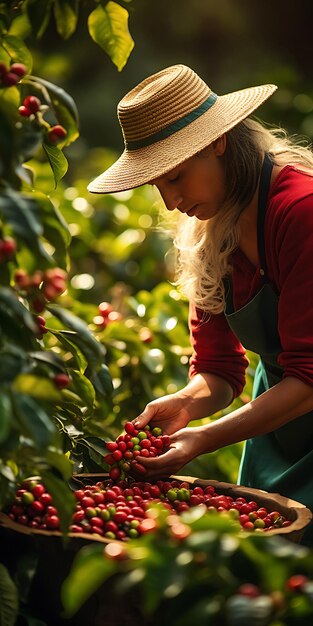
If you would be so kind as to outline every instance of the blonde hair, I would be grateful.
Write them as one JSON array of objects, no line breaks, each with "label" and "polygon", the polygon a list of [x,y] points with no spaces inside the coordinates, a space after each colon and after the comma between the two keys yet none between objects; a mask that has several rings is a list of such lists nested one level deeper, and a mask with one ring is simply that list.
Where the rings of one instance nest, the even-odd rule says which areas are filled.
[{"label": "blonde hair", "polygon": [[225,202],[218,215],[205,221],[179,214],[171,231],[176,252],[176,268],[175,283],[186,296],[198,307],[209,313],[215,314],[224,311],[225,297],[223,279],[231,273],[231,254],[238,245],[239,239],[238,219],[241,212],[250,202],[256,190],[265,152],[269,153],[275,165],[281,166],[292,164],[312,169],[313,176],[313,154],[309,146],[304,144],[303,139],[299,137],[288,137],[287,132],[280,128],[267,128],[258,121],[249,118],[240,123],[227,133],[226,149],[223,156],[227,186]]}]

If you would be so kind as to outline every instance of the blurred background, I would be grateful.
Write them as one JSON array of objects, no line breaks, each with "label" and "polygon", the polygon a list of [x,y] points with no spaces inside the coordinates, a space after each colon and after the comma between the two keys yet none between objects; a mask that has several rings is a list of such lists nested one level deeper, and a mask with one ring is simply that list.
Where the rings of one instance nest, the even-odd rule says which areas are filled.
[{"label": "blurred background", "polygon": [[40,70],[44,75],[68,90],[77,102],[81,120],[81,139],[72,147],[75,155],[86,147],[105,146],[121,152],[123,147],[121,135],[116,117],[116,107],[119,100],[127,91],[146,76],[171,64],[184,63],[191,66],[218,94],[262,83],[276,83],[280,89],[260,111],[260,115],[269,122],[287,127],[291,131],[313,136],[313,92],[311,43],[312,39],[313,7],[311,0],[260,2],[224,0],[159,0],[155,2],[144,0],[134,0],[125,4],[130,14],[129,27],[135,42],[135,47],[124,69],[119,73],[103,52],[89,37],[86,24],[87,16],[94,7],[94,1],[82,2],[77,32],[67,41],[62,41],[55,32],[52,21],[42,40],[34,44],[35,58],[34,73]]}]

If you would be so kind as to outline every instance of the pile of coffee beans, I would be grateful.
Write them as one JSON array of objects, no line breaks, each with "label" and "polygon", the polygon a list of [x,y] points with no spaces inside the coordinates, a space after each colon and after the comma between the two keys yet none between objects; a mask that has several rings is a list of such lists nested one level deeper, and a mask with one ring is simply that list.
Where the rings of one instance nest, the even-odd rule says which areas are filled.
[{"label": "pile of coffee beans", "polygon": [[[183,539],[190,533],[189,527],[181,522],[179,515],[193,507],[203,505],[210,511],[226,514],[239,521],[242,528],[247,531],[267,531],[291,525],[291,521],[286,519],[279,511],[270,511],[265,507],[259,507],[255,501],[248,501],[243,497],[233,498],[229,496],[217,493],[213,486],[194,486],[187,482],[175,480],[164,481],[160,480],[155,483],[126,480],[114,481],[108,478],[106,481],[82,487],[74,492],[77,503],[70,528],[70,533],[85,533],[123,541],[138,537],[156,528],[156,523],[151,514],[152,505],[158,504],[169,510],[169,517],[176,520],[172,527],[172,533],[176,538]],[[30,479],[23,482],[21,486],[16,492],[15,500],[8,512],[9,517],[17,523],[41,530],[60,530],[60,519],[52,498],[40,481]]]}]

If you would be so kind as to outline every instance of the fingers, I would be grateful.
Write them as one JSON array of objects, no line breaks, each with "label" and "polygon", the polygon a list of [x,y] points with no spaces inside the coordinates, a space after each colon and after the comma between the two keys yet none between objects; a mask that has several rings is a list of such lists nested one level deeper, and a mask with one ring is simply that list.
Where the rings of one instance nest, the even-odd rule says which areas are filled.
[{"label": "fingers", "polygon": [[135,428],[140,429],[145,427],[150,421],[154,416],[156,412],[156,409],[150,404],[148,404],[145,408],[143,412],[133,421]]},{"label": "fingers", "polygon": [[139,464],[139,471],[136,470],[136,467],[132,468],[132,474],[142,480],[149,478],[154,478],[154,479],[167,477],[176,472],[185,464],[179,457],[181,456],[177,454],[177,448],[173,447],[159,457],[153,457],[147,458],[138,456],[136,459],[136,464]]}]

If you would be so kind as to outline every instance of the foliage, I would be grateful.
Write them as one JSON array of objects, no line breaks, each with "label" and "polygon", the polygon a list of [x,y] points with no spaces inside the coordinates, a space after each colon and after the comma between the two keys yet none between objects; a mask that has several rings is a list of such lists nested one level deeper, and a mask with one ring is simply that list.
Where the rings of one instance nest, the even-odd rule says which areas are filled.
[{"label": "foliage", "polygon": [[[70,429],[74,447],[75,437],[90,433],[89,423],[96,410],[99,416],[99,426],[96,418],[91,429],[101,429],[100,423],[108,409],[112,388],[105,361],[105,348],[94,336],[85,322],[53,302],[64,292],[69,259],[68,250],[71,238],[67,223],[48,195],[38,189],[34,169],[28,165],[32,160],[46,161],[56,186],[67,171],[67,159],[62,151],[78,137],[78,113],[74,101],[64,90],[40,77],[31,76],[32,57],[24,39],[31,36],[41,37],[48,26],[53,12],[58,33],[65,39],[76,29],[79,4],[70,0],[63,2],[52,0],[44,4],[37,0],[13,1],[0,4],[0,133],[1,137],[0,162],[0,266],[1,282],[0,293],[1,357],[0,396],[1,416],[0,439],[0,507],[4,506],[13,493],[15,482],[30,474],[44,473],[52,491],[62,476],[65,481],[71,476],[73,464],[66,453],[69,445],[65,440]],[[93,11],[98,13],[97,22],[93,21],[92,35],[97,25],[97,41],[121,68],[126,61],[132,46],[127,28],[127,10],[114,2],[103,2]],[[52,341],[44,343],[45,319],[39,314],[44,313],[50,317]],[[60,502],[64,520],[70,516],[65,503]],[[112,36],[115,42],[112,50]],[[69,490],[67,498],[71,502]]]},{"label": "foliage", "polygon": [[[72,615],[97,589],[102,588],[102,595],[108,582],[112,581],[111,589],[116,606],[124,606],[120,599],[134,589],[130,602],[136,602],[137,615],[149,616],[153,624],[158,624],[160,619],[175,626],[189,625],[194,620],[201,626],[209,623],[231,626],[256,623],[264,626],[278,624],[285,626],[293,624],[308,624],[313,615],[312,583],[308,581],[304,590],[294,593],[289,590],[288,581],[291,576],[301,573],[309,579],[313,574],[312,554],[308,550],[276,537],[269,538],[263,534],[243,537],[238,531],[237,524],[228,516],[204,511],[201,506],[181,515],[181,522],[164,510],[154,510],[153,517],[157,524],[157,530],[123,545],[116,543],[108,544],[104,551],[102,545],[90,545],[82,548],[75,558],[71,571],[64,583],[62,597],[68,615]],[[239,593],[240,586],[248,581],[257,587],[260,593],[258,602]],[[184,535],[184,540],[177,538]]]}]

